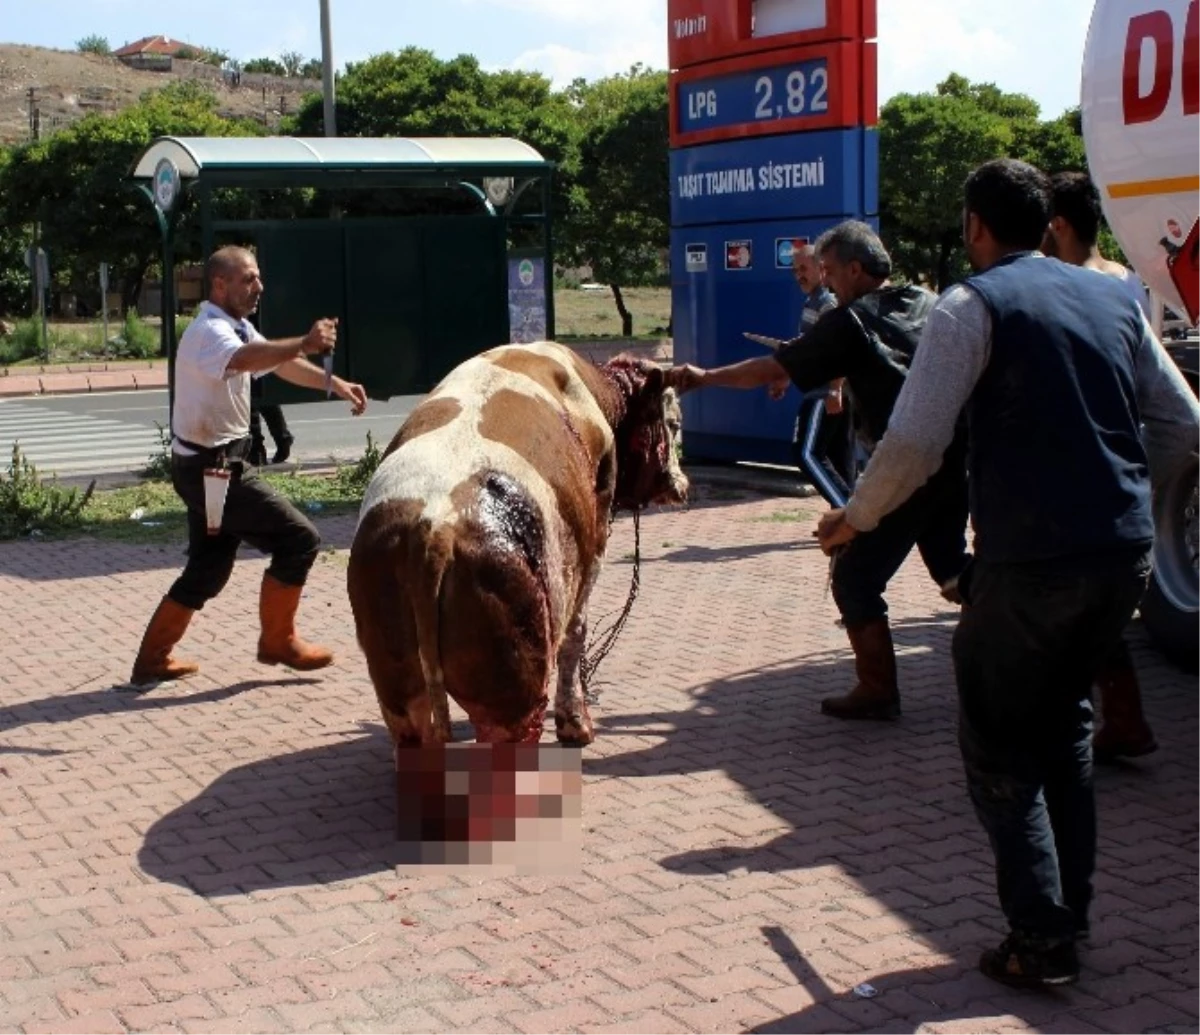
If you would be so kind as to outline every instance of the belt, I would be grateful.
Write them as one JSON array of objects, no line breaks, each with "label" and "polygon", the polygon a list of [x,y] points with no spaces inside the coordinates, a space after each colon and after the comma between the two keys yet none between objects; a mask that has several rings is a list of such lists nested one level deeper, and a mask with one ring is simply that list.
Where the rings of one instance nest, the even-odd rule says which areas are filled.
[{"label": "belt", "polygon": [[[233,440],[215,447],[204,446],[184,439],[178,435],[174,435],[174,439],[181,445],[197,454],[197,459],[202,459],[206,461],[215,461],[223,465],[231,460],[242,460],[249,453],[252,440],[250,436]],[[190,457],[181,457],[181,459],[194,459]]]}]

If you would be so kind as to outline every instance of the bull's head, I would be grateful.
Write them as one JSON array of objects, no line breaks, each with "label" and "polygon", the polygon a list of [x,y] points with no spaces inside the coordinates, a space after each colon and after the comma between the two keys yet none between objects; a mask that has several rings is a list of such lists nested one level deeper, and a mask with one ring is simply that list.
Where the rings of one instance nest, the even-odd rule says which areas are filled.
[{"label": "bull's head", "polygon": [[615,431],[617,472],[614,509],[636,510],[649,505],[685,502],[688,490],[688,480],[681,470],[679,460],[682,423],[682,415],[677,393],[668,383],[668,372],[647,361],[622,355],[604,365],[625,396],[626,410]]}]

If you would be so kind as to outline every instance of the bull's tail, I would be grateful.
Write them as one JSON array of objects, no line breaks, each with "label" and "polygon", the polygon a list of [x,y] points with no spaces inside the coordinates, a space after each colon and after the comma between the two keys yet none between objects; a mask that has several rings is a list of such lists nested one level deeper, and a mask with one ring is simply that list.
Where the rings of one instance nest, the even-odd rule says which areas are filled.
[{"label": "bull's tail", "polygon": [[415,545],[417,554],[407,570],[420,572],[420,585],[413,594],[414,605],[413,609],[420,663],[430,710],[428,727],[422,732],[422,742],[429,744],[445,743],[451,740],[449,708],[440,648],[441,634],[440,624],[442,591],[445,574],[453,559],[453,536],[436,529],[418,538],[425,541]]}]

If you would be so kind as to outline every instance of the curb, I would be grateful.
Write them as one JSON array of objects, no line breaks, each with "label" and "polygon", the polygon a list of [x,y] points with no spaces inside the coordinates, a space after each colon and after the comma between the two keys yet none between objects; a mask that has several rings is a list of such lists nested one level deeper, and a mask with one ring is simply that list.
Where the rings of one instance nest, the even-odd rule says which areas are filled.
[{"label": "curb", "polygon": [[[167,387],[166,371],[151,370],[135,372],[101,371],[89,373],[71,373],[44,375],[9,375],[0,379],[0,398],[16,397],[83,394],[95,391],[124,391],[144,389],[161,389]],[[139,381],[139,373],[143,375]]]}]

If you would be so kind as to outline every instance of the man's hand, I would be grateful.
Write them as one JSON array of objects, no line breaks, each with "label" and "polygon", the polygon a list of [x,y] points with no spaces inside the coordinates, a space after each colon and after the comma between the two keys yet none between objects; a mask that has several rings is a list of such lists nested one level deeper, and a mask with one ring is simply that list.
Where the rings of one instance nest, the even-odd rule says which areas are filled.
[{"label": "man's hand", "polygon": [[303,354],[325,354],[333,351],[336,344],[337,332],[337,318],[324,318],[316,321],[302,340],[301,345]]},{"label": "man's hand", "polygon": [[704,385],[707,371],[702,368],[690,364],[676,365],[666,372],[666,383],[669,387],[673,387],[680,395]]},{"label": "man's hand", "polygon": [[814,535],[818,538],[820,547],[826,555],[830,555],[839,547],[849,542],[858,535],[858,531],[847,521],[844,508],[837,508],[827,512],[821,517]]},{"label": "man's hand", "polygon": [[787,390],[791,383],[790,377],[784,375],[770,382],[767,387],[768,396],[773,400],[777,401],[783,398]]},{"label": "man's hand", "polygon": [[335,377],[332,383],[333,390],[339,397],[349,402],[354,416],[362,415],[367,406],[367,398],[364,388],[359,384],[345,381]]},{"label": "man's hand", "polygon": [[825,402],[825,410],[828,415],[837,415],[843,412],[844,407],[842,390],[839,385],[838,387],[829,389],[826,395]]}]

